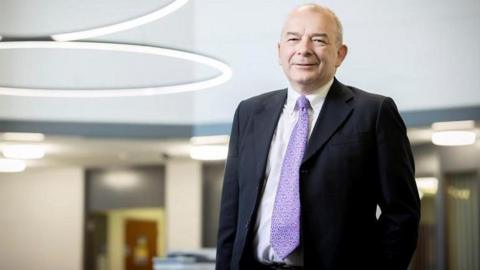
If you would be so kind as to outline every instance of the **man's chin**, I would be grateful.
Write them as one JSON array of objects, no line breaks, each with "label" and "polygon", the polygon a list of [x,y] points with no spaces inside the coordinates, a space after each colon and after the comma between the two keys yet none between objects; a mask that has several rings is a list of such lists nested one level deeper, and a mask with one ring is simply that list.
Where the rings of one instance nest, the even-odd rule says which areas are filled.
[{"label": "man's chin", "polygon": [[316,78],[312,76],[302,76],[304,77],[299,77],[294,80],[296,84],[301,85],[308,85],[315,84],[316,81],[318,81],[317,78]]},{"label": "man's chin", "polygon": [[296,90],[306,90],[310,91],[315,90],[321,87],[322,86],[320,82],[317,77],[311,77],[307,78],[303,77],[305,78],[296,78],[295,80],[291,80],[291,84],[296,88],[299,88]]}]

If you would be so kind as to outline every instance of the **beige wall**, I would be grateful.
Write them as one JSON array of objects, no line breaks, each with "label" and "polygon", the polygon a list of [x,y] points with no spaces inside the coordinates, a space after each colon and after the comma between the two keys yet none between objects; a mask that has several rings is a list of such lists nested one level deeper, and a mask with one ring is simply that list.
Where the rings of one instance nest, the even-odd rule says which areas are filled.
[{"label": "beige wall", "polygon": [[65,270],[80,270],[82,266],[82,254],[84,199],[84,177],[82,168],[49,168],[48,170],[38,169],[29,169],[25,172],[12,174],[0,173],[0,269],[5,270],[31,269],[42,270],[60,269]]},{"label": "beige wall", "polygon": [[143,209],[114,210],[107,212],[108,222],[108,248],[107,269],[114,270],[124,269],[124,255],[125,233],[124,229],[126,219],[136,219],[152,221],[156,221],[158,226],[157,230],[157,256],[161,256],[165,255],[165,228],[164,211],[160,208],[149,208]]},{"label": "beige wall", "polygon": [[202,179],[201,162],[195,160],[178,158],[168,160],[166,164],[166,179],[165,183],[167,228],[167,251],[173,251],[192,250],[201,248],[202,240]]}]

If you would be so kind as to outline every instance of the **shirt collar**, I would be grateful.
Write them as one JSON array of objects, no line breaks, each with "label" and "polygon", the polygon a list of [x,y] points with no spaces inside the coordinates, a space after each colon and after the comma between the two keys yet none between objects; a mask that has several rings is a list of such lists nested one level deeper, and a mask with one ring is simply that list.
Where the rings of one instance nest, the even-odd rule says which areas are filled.
[{"label": "shirt collar", "polygon": [[[309,101],[312,108],[314,112],[320,109],[323,102],[327,95],[330,88],[333,83],[334,79],[332,78],[329,82],[312,92],[312,94],[304,95]],[[286,105],[286,109],[289,113],[293,113],[295,108],[296,100],[302,95],[298,92],[289,84]]]}]

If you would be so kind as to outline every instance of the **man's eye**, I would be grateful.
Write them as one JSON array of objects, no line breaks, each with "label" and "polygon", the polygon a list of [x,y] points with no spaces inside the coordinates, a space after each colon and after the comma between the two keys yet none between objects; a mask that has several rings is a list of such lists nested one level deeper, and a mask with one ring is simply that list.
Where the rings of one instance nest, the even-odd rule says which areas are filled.
[{"label": "man's eye", "polygon": [[287,41],[297,41],[300,39],[296,38],[288,38]]},{"label": "man's eye", "polygon": [[320,39],[314,39],[313,42],[319,44],[326,44],[328,43],[324,40]]}]

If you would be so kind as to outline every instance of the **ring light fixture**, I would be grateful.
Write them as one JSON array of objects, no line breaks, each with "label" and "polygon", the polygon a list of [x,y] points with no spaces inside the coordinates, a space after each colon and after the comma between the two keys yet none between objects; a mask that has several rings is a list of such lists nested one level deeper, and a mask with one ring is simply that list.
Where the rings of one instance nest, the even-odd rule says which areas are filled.
[{"label": "ring light fixture", "polygon": [[114,43],[86,42],[73,42],[71,41],[97,37],[130,29],[155,21],[177,10],[186,4],[190,0],[174,0],[170,4],[143,16],[119,23],[97,28],[81,31],[67,33],[55,34],[47,37],[25,38],[14,38],[4,37],[0,36],[0,50],[23,49],[64,49],[93,50],[148,54],[156,56],[165,56],[190,61],[208,66],[218,70],[221,74],[213,78],[191,83],[163,86],[128,88],[104,89],[61,89],[27,88],[5,87],[0,86],[0,95],[43,97],[117,97],[140,96],[167,94],[191,91],[200,90],[220,85],[229,80],[232,76],[232,71],[230,67],[224,63],[212,58],[198,54],[177,50],[148,46]]},{"label": "ring light fixture", "polygon": [[86,50],[94,50],[146,54],[157,56],[165,56],[190,61],[208,66],[218,70],[222,73],[214,78],[196,82],[165,86],[159,86],[139,88],[97,89],[74,89],[70,90],[33,88],[0,87],[0,94],[5,95],[47,97],[116,97],[143,96],[164,94],[177,93],[204,89],[220,85],[229,80],[232,76],[232,71],[230,67],[222,62],[206,56],[183,51],[156,47],[114,43],[80,42],[32,41],[24,41],[20,42],[0,42],[0,50],[21,49],[63,49]]},{"label": "ring light fixture", "polygon": [[92,38],[114,33],[134,28],[157,20],[177,10],[186,4],[190,0],[174,0],[172,3],[148,14],[126,21],[102,27],[81,31],[67,33],[55,34],[50,36],[52,40],[57,41],[72,41],[89,38]]},{"label": "ring light fixture", "polygon": [[[74,41],[89,38],[93,38],[106,35],[115,33],[131,29],[155,21],[172,13],[184,6],[190,0],[175,0],[169,4],[145,15],[132,19],[122,22],[100,27],[79,31],[55,34],[49,36],[43,37],[39,37],[33,38],[37,40],[52,41]],[[24,41],[28,41],[28,38],[21,38],[20,40]],[[16,38],[14,38],[11,41],[20,41]],[[2,36],[0,36],[0,41],[2,40]],[[7,37],[6,39],[10,41]]]}]

